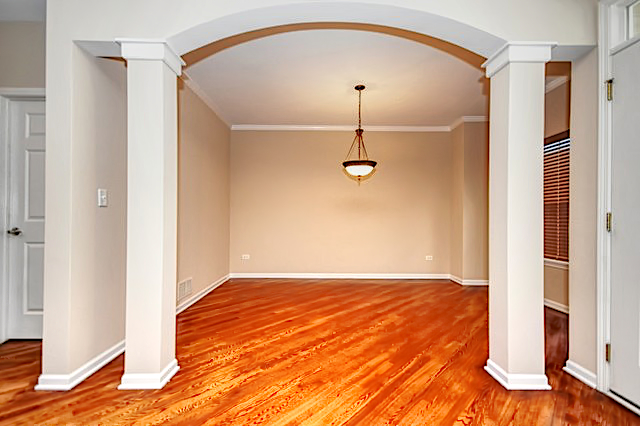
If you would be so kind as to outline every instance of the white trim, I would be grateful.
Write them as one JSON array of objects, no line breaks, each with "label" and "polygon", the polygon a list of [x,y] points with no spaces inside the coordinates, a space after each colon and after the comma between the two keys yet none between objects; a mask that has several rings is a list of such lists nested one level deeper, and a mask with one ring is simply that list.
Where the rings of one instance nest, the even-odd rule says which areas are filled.
[{"label": "white trim", "polygon": [[176,359],[174,358],[160,373],[124,373],[121,379],[121,383],[118,387],[119,390],[130,390],[153,389],[162,389],[178,371],[179,367]]},{"label": "white trim", "polygon": [[117,42],[113,40],[109,41],[91,40],[75,40],[74,43],[79,47],[91,55],[95,57],[106,57],[117,58],[121,57],[121,46]]},{"label": "white trim", "polygon": [[557,42],[507,42],[484,62],[480,67],[485,68],[487,78],[490,78],[507,65],[511,63],[547,63],[551,58],[551,50],[557,46]]},{"label": "white trim", "polygon": [[[232,124],[230,127],[232,131],[346,131],[353,132],[356,128],[352,125],[308,125],[302,124],[298,125],[288,124],[284,125],[276,124]],[[448,126],[366,126],[363,130],[371,132],[449,132],[463,123],[488,122],[488,116],[462,116],[455,120]],[[208,99],[202,90],[194,81],[189,78],[185,83],[195,91],[212,110],[222,118],[218,111],[220,110],[213,102]]]},{"label": "white trim", "polygon": [[549,83],[545,84],[545,93],[548,93],[565,84],[570,80],[568,76],[560,76],[551,80]]},{"label": "white trim", "polygon": [[0,87],[0,96],[11,99],[22,99],[22,100],[34,98],[40,99],[40,98],[44,99],[45,95],[45,88],[22,88],[4,87]]},{"label": "white trim", "polygon": [[569,314],[569,306],[560,303],[552,300],[550,299],[544,298],[544,306],[548,307],[557,311],[567,314]]},{"label": "white trim", "polygon": [[246,7],[240,13],[232,13],[210,20],[203,16],[201,24],[192,26],[171,36],[168,41],[181,55],[219,40],[235,35],[265,28],[277,27],[283,25],[310,22],[325,22],[364,23],[402,29],[431,36],[465,48],[482,56],[486,56],[500,46],[505,40],[491,33],[470,25],[414,7],[404,7],[388,4],[374,4],[377,2],[339,2],[325,0],[294,2],[289,1],[273,6],[266,5]]},{"label": "white trim", "polygon": [[204,297],[212,291],[223,284],[229,280],[231,274],[228,274],[217,280],[188,299],[185,300],[176,307],[176,315],[181,313]]},{"label": "white trim", "polygon": [[544,266],[546,267],[550,267],[563,270],[569,270],[569,262],[556,260],[554,259],[549,259],[545,258],[544,261]]},{"label": "white trim", "polygon": [[[355,126],[351,125],[295,125],[263,124],[234,124],[230,126],[232,131],[344,131],[355,132]],[[365,132],[448,132],[451,130],[450,126],[364,126]]]},{"label": "white trim", "polygon": [[450,274],[408,274],[398,273],[392,274],[370,273],[230,273],[229,278],[275,279],[412,279],[435,280],[450,280]]},{"label": "white trim", "polygon": [[0,196],[0,230],[3,234],[0,237],[0,344],[8,339],[8,295],[9,291],[8,286],[8,264],[9,260],[8,249],[8,238],[6,238],[5,230],[9,228],[10,178],[10,171],[9,128],[9,109],[10,99],[7,97],[0,96],[0,154]]},{"label": "white trim", "polygon": [[186,71],[183,71],[181,80],[206,104],[229,129],[232,127],[227,117],[223,114],[221,109],[218,106],[206,93],[191,77]]},{"label": "white trim", "polygon": [[452,274],[449,275],[449,276],[451,280],[461,285],[468,286],[486,286],[489,284],[488,280],[466,279],[466,280],[456,276]]},{"label": "white trim", "polygon": [[487,122],[489,117],[485,116],[462,116],[457,119],[453,121],[449,127],[451,131],[452,130],[456,128],[460,125],[464,123],[475,122]]},{"label": "white trim", "polygon": [[636,36],[636,37],[627,40],[610,49],[610,54],[612,55],[616,54],[625,49],[636,44],[636,43],[640,42],[640,36]]},{"label": "white trim", "polygon": [[563,372],[564,371],[592,388],[596,388],[597,383],[597,379],[596,374],[585,368],[573,361],[567,360],[566,364],[563,368]]},{"label": "white trim", "polygon": [[606,395],[617,402],[636,414],[640,416],[640,408],[630,403],[626,400],[613,393],[610,391],[605,391],[607,392],[602,392]]},{"label": "white trim", "polygon": [[162,60],[177,76],[181,76],[182,68],[186,64],[182,59],[169,45],[165,40],[141,39],[118,38],[115,40],[121,47],[121,56],[128,61],[131,60]]},{"label": "white trim", "polygon": [[91,375],[110,362],[115,358],[124,352],[126,341],[122,340],[100,354],[90,360],[79,368],[69,374],[48,374],[44,373],[39,376],[38,383],[35,387],[35,391],[67,391],[73,388]]},{"label": "white trim", "polygon": [[504,387],[508,390],[550,390],[551,386],[548,384],[548,380],[546,374],[519,374],[507,373],[498,365],[490,359],[488,359],[487,364],[484,368],[488,373]]},{"label": "white trim", "polygon": [[598,57],[599,66],[598,83],[599,124],[598,129],[598,188],[597,233],[597,329],[596,352],[597,363],[596,367],[597,389],[604,393],[608,392],[609,386],[609,366],[604,356],[606,343],[609,339],[610,327],[610,237],[604,226],[606,215],[611,205],[610,189],[611,175],[611,130],[610,126],[611,112],[609,103],[606,99],[606,89],[604,83],[610,77],[611,67],[610,47],[612,43],[610,31],[611,10],[614,6],[601,2],[599,6]]}]

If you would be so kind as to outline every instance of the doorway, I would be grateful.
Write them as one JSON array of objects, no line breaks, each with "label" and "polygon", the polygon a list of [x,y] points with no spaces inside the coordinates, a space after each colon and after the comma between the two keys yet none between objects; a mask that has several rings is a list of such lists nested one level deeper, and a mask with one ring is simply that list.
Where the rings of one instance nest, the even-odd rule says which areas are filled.
[{"label": "doorway", "polygon": [[4,159],[1,170],[3,178],[2,193],[2,231],[1,258],[3,275],[1,284],[2,300],[0,323],[0,342],[10,339],[41,339],[43,315],[44,219],[45,169],[45,106],[43,90],[18,89],[0,93],[2,138],[0,145]]},{"label": "doorway", "polygon": [[640,87],[637,83],[637,76],[640,69],[640,41],[612,54],[612,74],[615,80],[611,120],[611,210],[612,214],[610,230],[611,234],[611,272],[610,276],[611,292],[610,347],[609,351],[610,373],[609,389],[614,394],[632,404],[640,411],[640,317],[640,285],[636,263],[640,253],[638,238],[640,234],[640,221],[637,213],[640,208],[640,194],[637,187],[640,182],[640,169],[636,166],[640,161],[640,147],[637,142],[640,131],[640,123],[637,119],[637,114],[640,109]]}]

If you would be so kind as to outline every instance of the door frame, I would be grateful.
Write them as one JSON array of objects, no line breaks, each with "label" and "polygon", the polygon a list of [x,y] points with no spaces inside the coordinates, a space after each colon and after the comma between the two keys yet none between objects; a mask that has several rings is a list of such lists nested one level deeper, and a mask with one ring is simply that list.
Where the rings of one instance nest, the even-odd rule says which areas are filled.
[{"label": "door frame", "polygon": [[610,364],[606,361],[605,352],[606,344],[610,342],[611,320],[611,235],[606,229],[606,214],[611,211],[612,159],[611,153],[612,145],[612,108],[607,98],[605,82],[612,77],[612,55],[640,41],[640,36],[627,40],[627,30],[626,7],[636,0],[600,0],[599,5],[598,63],[599,67],[598,114],[599,112],[598,152],[597,263],[597,297],[596,301],[597,317],[596,352],[597,358],[596,372],[597,378],[597,389],[640,416],[640,409],[614,394],[610,390]]},{"label": "door frame", "polygon": [[8,265],[9,261],[8,240],[5,233],[9,226],[10,184],[11,165],[10,160],[10,126],[9,107],[11,101],[30,100],[45,100],[45,88],[0,88],[0,150],[1,156],[4,160],[0,162],[0,230],[2,234],[0,241],[0,344],[8,339],[7,328],[8,316]]}]

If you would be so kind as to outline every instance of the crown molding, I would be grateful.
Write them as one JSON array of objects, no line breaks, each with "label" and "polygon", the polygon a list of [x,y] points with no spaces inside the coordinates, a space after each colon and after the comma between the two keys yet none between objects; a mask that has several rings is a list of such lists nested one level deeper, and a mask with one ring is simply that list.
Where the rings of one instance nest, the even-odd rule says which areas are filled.
[{"label": "crown molding", "polygon": [[[356,129],[351,125],[287,125],[257,124],[234,124],[230,126],[232,131],[347,131],[352,132]],[[449,132],[463,123],[467,123],[488,122],[488,116],[461,116],[448,126],[367,126],[363,129],[368,132]],[[212,101],[206,101],[206,96],[203,91],[201,98],[222,118]],[[192,84],[197,87],[195,83]]]},{"label": "crown molding", "polygon": [[[252,124],[235,124],[231,126],[231,131],[347,131],[351,132],[355,131],[355,127],[351,125],[274,125]],[[367,132],[448,132],[451,130],[450,126],[365,126],[364,129]]]},{"label": "crown molding", "polygon": [[551,58],[551,50],[558,45],[556,42],[507,42],[484,62],[480,67],[485,68],[487,78],[490,78],[507,65],[511,63],[547,63]]},{"label": "crown molding", "polygon": [[570,80],[568,76],[561,76],[556,78],[555,78],[545,85],[545,93],[548,93],[561,86],[565,84]]},{"label": "crown molding", "polygon": [[460,125],[464,123],[483,122],[487,122],[489,117],[485,116],[462,116],[452,122],[450,126],[449,125],[450,130],[452,130],[456,128]]},{"label": "crown molding", "polygon": [[216,115],[226,126],[227,128],[231,129],[232,127],[227,117],[223,114],[221,109],[191,77],[186,71],[183,71],[181,79],[187,87],[189,87]]}]

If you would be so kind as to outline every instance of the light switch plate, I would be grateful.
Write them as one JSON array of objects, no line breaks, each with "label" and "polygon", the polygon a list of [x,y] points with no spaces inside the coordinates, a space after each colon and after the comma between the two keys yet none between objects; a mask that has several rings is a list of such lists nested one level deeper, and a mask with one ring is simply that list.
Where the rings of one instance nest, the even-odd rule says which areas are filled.
[{"label": "light switch plate", "polygon": [[99,188],[98,191],[98,207],[108,207],[108,193],[107,189],[103,189]]}]

